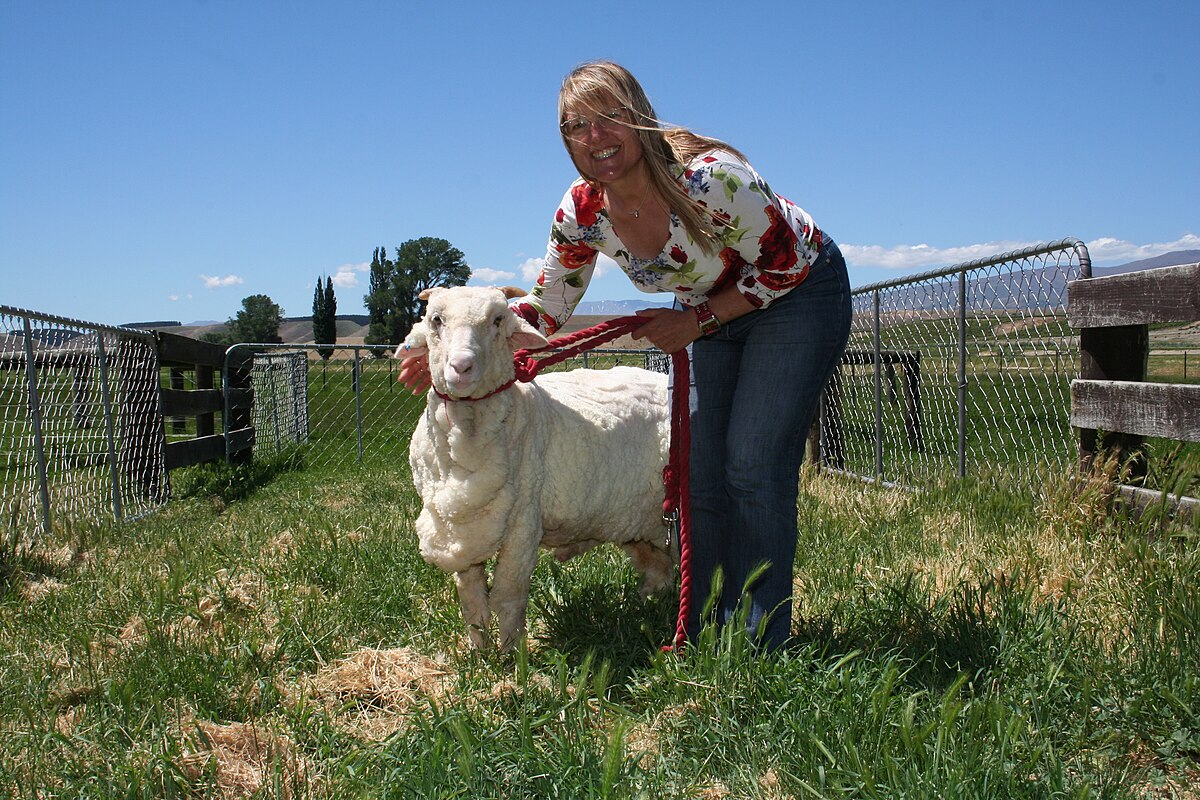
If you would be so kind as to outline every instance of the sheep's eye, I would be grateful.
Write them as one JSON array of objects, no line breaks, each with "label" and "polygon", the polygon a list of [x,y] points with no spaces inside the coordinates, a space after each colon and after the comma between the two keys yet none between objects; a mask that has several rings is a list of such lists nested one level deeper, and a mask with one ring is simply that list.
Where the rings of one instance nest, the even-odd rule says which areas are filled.
[{"label": "sheep's eye", "polygon": [[435,314],[430,321],[431,326],[436,330],[440,329],[444,323],[442,317],[439,315]]},{"label": "sheep's eye", "polygon": [[493,324],[496,328],[500,328],[502,324],[505,314],[502,313],[497,315],[493,320]]}]

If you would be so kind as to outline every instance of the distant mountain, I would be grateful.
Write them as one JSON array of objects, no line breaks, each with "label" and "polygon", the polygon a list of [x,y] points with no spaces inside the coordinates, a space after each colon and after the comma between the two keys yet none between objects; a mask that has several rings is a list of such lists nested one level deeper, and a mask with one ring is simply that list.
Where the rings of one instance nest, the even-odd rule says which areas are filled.
[{"label": "distant mountain", "polygon": [[[369,315],[363,314],[347,314],[345,315],[336,315],[336,320],[339,322],[345,321],[353,323],[357,325],[369,325],[370,319]],[[283,317],[284,323],[291,322],[307,322],[311,323],[312,315],[300,317]]]},{"label": "distant mountain", "polygon": [[1097,267],[1093,269],[1093,275],[1098,276],[1109,275],[1141,270],[1196,263],[1200,263],[1200,250],[1185,250],[1171,252],[1157,256],[1111,267]]},{"label": "distant mountain", "polygon": [[183,324],[178,321],[147,321],[143,322],[138,322],[124,323],[121,327],[146,330],[151,329],[173,327],[177,327]]},{"label": "distant mountain", "polygon": [[[1052,312],[1060,308],[1066,297],[1068,280],[1078,277],[1059,265],[1052,264],[1043,268],[991,274],[986,271],[968,279],[967,289],[970,307],[992,311],[1034,311]],[[897,285],[888,290],[888,305],[895,309],[949,312],[958,306],[957,283],[949,277],[936,280]],[[1200,262],[1200,250],[1185,250],[1111,267],[1093,267],[1093,275],[1098,277],[1135,271]]]},{"label": "distant mountain", "polygon": [[634,299],[636,300],[618,300],[584,301],[577,306],[576,313],[580,314],[598,316],[623,316],[630,315],[639,309],[671,307],[673,300],[665,300]]}]

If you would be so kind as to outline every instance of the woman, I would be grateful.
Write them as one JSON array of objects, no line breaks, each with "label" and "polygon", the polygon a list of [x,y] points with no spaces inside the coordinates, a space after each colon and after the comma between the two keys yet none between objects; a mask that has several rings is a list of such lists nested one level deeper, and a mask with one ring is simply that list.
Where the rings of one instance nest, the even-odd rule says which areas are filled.
[{"label": "woman", "polygon": [[[641,311],[647,322],[634,333],[668,354],[692,346],[691,453],[692,584],[696,592],[687,629],[692,639],[700,630],[702,602],[718,569],[723,575],[723,591],[713,607],[718,625],[730,621],[743,598],[748,604],[747,631],[769,649],[780,646],[790,634],[792,574],[796,546],[798,473],[807,432],[819,396],[838,361],[848,337],[851,312],[845,262],[836,246],[800,207],[773,193],[738,150],[720,141],[661,124],[637,79],[619,64],[601,61],[582,64],[566,76],[559,95],[559,118],[563,142],[581,177],[569,188],[555,216],[543,270],[530,294],[513,302],[514,310],[549,335],[564,324],[582,297],[601,252],[615,260],[640,290],[672,292],[682,308]],[[401,380],[416,390],[425,387],[423,359],[409,357],[401,368]]]}]

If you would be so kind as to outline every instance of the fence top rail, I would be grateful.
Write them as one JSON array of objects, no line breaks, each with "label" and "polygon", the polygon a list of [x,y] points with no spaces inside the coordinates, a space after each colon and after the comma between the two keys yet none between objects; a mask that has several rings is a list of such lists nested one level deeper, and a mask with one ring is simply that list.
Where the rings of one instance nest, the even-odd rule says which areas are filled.
[{"label": "fence top rail", "polygon": [[1079,260],[1081,275],[1085,277],[1091,277],[1091,261],[1085,244],[1076,238],[1065,238],[1053,242],[1036,245],[1027,248],[1016,250],[929,271],[865,285],[852,290],[852,295],[860,295],[904,285],[912,284],[1013,261],[1070,249],[1075,249]]},{"label": "fence top rail", "polygon": [[1071,281],[1068,285],[1068,319],[1073,328],[1106,327],[1160,323],[1190,323],[1200,319],[1200,263],[1191,263]]},{"label": "fence top rail", "polygon": [[152,331],[130,327],[114,326],[91,322],[14,307],[0,304],[0,316],[7,316],[20,317],[35,321],[119,334],[124,336],[154,340],[154,335]]},{"label": "fence top rail", "polygon": [[[340,344],[287,343],[237,343],[227,348],[226,355],[242,349],[260,349],[306,351],[326,349],[384,351],[391,353],[395,350],[395,345]],[[596,348],[589,351],[589,354],[643,356],[648,353],[657,353],[661,352],[654,348],[638,349]],[[535,351],[536,354],[557,352],[564,348],[548,349]]]},{"label": "fence top rail", "polygon": [[344,344],[335,343],[329,344],[301,343],[250,343],[240,342],[229,346],[226,351],[227,355],[239,349],[260,349],[283,350],[305,351],[323,349],[360,350],[374,351],[379,350],[394,351],[396,345]]}]

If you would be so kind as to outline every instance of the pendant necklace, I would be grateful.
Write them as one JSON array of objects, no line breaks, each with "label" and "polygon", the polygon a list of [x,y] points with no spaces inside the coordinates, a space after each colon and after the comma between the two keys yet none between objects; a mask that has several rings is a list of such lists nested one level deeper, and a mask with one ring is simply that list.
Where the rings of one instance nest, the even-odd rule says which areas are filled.
[{"label": "pendant necklace", "polygon": [[648,197],[651,182],[647,181],[646,189],[640,202],[637,208],[631,211],[623,212],[635,218],[640,218],[640,212]]}]

